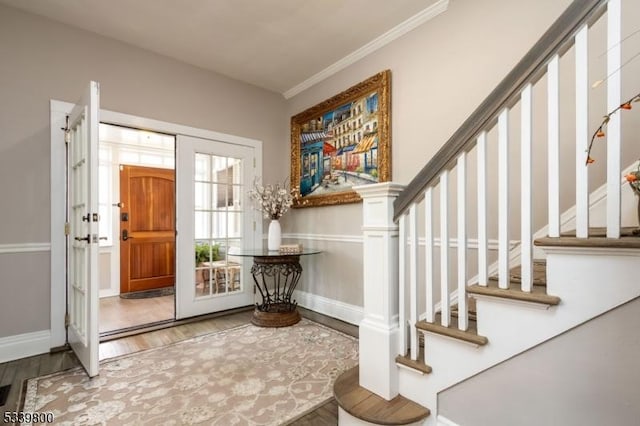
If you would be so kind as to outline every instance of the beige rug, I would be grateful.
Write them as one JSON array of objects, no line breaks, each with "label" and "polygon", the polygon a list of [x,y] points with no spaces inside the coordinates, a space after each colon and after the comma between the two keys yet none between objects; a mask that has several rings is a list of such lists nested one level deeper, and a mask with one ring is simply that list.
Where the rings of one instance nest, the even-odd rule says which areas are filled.
[{"label": "beige rug", "polygon": [[358,344],[356,339],[304,319],[295,326],[283,328],[262,328],[250,325],[187,340],[165,347],[153,349],[102,362],[99,376],[90,380],[80,368],[28,380],[23,412],[54,412],[56,425],[188,425],[195,424],[218,425],[281,425],[298,418],[331,398],[333,382],[339,374],[357,364]]}]

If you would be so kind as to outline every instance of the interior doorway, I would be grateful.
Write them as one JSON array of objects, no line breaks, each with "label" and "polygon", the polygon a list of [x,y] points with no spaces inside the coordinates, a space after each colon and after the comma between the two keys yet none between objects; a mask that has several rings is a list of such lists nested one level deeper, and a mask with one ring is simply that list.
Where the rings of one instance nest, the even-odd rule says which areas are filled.
[{"label": "interior doorway", "polygon": [[[126,130],[135,130],[145,136],[161,135],[170,137],[168,155],[159,163],[157,158],[158,150],[149,149],[148,143],[142,143],[135,134],[124,140],[126,155],[150,162],[147,167],[175,168],[176,176],[176,272],[175,295],[171,305],[174,317],[153,328],[169,326],[194,316],[250,306],[254,303],[249,262],[230,256],[227,247],[249,248],[262,246],[262,220],[258,211],[245,207],[250,205],[247,190],[256,177],[262,174],[262,141],[169,122],[100,109],[98,97],[94,95],[88,105],[83,99],[77,104],[52,100],[50,113],[51,127],[51,293],[51,348],[67,344],[76,311],[69,303],[68,279],[71,268],[67,261],[69,248],[78,236],[96,256],[85,270],[89,276],[85,301],[79,311],[87,327],[83,342],[87,357],[91,355],[91,376],[97,374],[99,313],[105,309],[99,301],[115,296],[120,302],[119,275],[119,238],[118,197],[113,196],[113,188],[118,188],[119,163],[104,143],[99,147],[99,122]],[[90,186],[90,206],[83,216],[91,218],[91,222],[81,222],[85,227],[91,224],[91,229],[76,233],[68,221],[67,185],[88,191],[88,181],[67,174],[68,147],[66,133],[72,111],[83,107],[92,124],[87,152],[91,153],[86,163],[96,187]],[[208,241],[212,251],[217,246],[219,263],[197,264],[198,254],[203,243]],[[218,167],[201,169],[202,158],[214,159],[224,169],[232,165],[231,171],[219,173]],[[149,309],[144,321],[151,321],[150,315],[161,310],[154,307]],[[98,91],[99,83],[90,82],[91,93]],[[112,190],[98,190],[98,181]],[[227,202],[221,204],[219,194],[226,194]],[[195,175],[210,170],[210,177]],[[106,339],[122,334],[117,332],[101,338]],[[101,164],[98,159],[100,149],[104,150]],[[65,318],[72,322],[67,330]],[[198,279],[202,270],[203,280]]]},{"label": "interior doorway", "polygon": [[175,177],[175,135],[166,134],[111,124],[101,123],[99,143],[99,187],[100,231],[101,239],[99,252],[100,270],[100,300],[99,331],[102,336],[175,320],[175,273],[176,257],[175,248],[176,198]]}]

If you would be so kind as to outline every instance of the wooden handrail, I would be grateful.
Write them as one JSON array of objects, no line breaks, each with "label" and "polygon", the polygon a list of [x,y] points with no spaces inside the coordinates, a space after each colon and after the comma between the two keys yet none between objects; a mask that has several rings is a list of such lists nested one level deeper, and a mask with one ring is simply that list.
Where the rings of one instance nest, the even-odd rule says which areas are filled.
[{"label": "wooden handrail", "polygon": [[414,178],[394,202],[394,222],[407,211],[410,205],[422,198],[424,190],[437,179],[444,169],[452,166],[461,152],[471,150],[477,136],[482,130],[488,129],[502,109],[514,104],[525,85],[534,82],[543,75],[547,62],[556,54],[569,47],[571,38],[585,23],[593,23],[604,11],[607,0],[574,0],[570,5],[504,79],[498,85]]}]

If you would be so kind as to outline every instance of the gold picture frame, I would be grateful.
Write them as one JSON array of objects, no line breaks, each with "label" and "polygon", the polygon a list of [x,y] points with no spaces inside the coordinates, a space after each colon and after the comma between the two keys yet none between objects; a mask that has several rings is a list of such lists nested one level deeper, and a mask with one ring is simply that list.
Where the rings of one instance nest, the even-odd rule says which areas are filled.
[{"label": "gold picture frame", "polygon": [[390,70],[385,70],[314,106],[291,117],[291,183],[300,191],[301,199],[294,207],[309,207],[352,203],[361,201],[360,197],[351,187],[358,185],[391,181],[390,86]]}]

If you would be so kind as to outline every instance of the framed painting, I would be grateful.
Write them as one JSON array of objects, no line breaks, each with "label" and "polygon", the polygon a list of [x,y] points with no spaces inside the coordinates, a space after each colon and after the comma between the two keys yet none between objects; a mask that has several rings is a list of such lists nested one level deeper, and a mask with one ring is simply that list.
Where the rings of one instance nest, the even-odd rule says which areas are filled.
[{"label": "framed painting", "polygon": [[391,180],[390,101],[390,71],[386,70],[377,74],[338,94],[296,115],[291,118],[291,185],[298,188],[302,199],[293,207],[307,207],[350,203],[362,201],[352,186],[385,182]]}]

